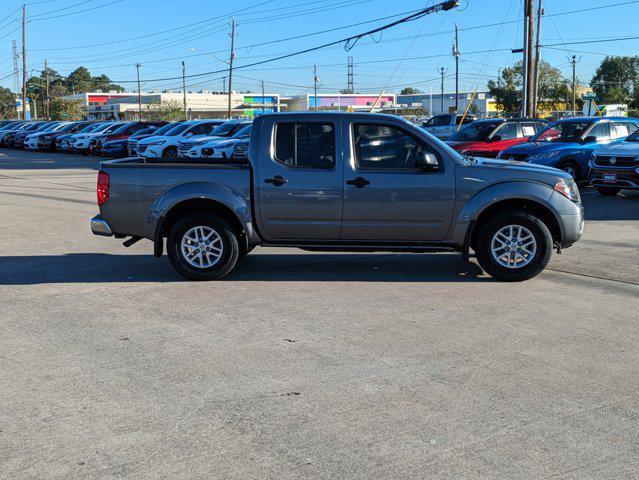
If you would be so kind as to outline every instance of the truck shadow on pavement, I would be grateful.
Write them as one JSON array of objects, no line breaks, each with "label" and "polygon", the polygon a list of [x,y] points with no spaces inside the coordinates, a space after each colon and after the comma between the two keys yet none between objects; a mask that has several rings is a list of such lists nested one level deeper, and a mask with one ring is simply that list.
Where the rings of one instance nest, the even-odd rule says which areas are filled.
[{"label": "truck shadow on pavement", "polygon": [[[243,281],[394,282],[466,282],[493,281],[485,275],[477,265],[464,262],[458,254],[289,254],[253,253],[242,259],[233,273],[222,281]],[[175,272],[166,257],[156,259],[149,255],[119,255],[96,253],[31,256],[0,256],[0,285],[23,285],[81,283],[176,282],[187,281]]]}]

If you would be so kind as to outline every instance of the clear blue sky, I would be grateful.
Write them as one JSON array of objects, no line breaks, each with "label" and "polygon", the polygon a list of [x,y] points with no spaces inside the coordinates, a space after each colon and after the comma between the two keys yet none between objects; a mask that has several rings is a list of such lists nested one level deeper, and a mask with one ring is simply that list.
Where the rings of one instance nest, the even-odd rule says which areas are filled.
[{"label": "clear blue sky", "polygon": [[[51,67],[65,75],[79,65],[85,66],[95,75],[104,73],[116,81],[135,80],[135,62],[141,63],[142,90],[180,88],[180,80],[152,82],[144,80],[181,76],[180,59],[186,60],[188,75],[225,69],[228,57],[230,17],[234,16],[237,22],[236,61],[237,66],[300,50],[365,31],[399,17],[342,29],[319,35],[260,46],[251,45],[353,24],[422,8],[438,1],[398,0],[236,0],[231,2],[194,0],[35,0],[27,4],[27,48],[28,70],[42,68],[46,57]],[[317,63],[322,93],[346,88],[346,66],[348,54],[354,58],[356,90],[375,93],[385,86],[390,92],[399,91],[403,85],[412,85],[426,92],[439,89],[437,68],[447,68],[446,91],[454,90],[454,61],[451,54],[454,24],[460,27],[461,73],[461,90],[484,89],[487,79],[497,75],[499,68],[511,65],[521,57],[508,51],[522,45],[522,0],[463,0],[457,11],[438,13],[361,40],[349,53],[339,46],[237,71],[233,89],[259,91],[260,79],[266,81],[266,90],[290,94],[308,92],[313,83],[313,63]],[[571,68],[566,58],[573,53],[582,58],[577,70],[580,81],[589,81],[596,67],[606,54],[636,55],[639,45],[639,40],[570,45],[571,42],[638,35],[635,21],[639,16],[639,1],[617,0],[544,0],[546,14],[542,26],[542,44],[555,45],[542,51],[542,57],[569,76]],[[2,0],[0,12],[0,41],[0,84],[11,88],[13,84],[11,42],[15,38],[20,48],[19,11],[22,1]],[[188,90],[220,90],[223,73],[187,79]],[[625,5],[567,14],[561,13],[621,3]],[[134,83],[124,83],[128,90],[135,90]]]}]

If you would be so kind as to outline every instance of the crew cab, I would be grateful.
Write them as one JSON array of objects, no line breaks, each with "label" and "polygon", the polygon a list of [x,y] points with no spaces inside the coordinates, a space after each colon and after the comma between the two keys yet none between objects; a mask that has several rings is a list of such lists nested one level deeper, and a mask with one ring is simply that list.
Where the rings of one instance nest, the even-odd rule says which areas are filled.
[{"label": "crew cab", "polygon": [[599,148],[595,150],[589,164],[590,168],[589,183],[603,196],[615,196],[621,189],[639,190],[639,131],[637,131],[621,142]]},{"label": "crew cab", "polygon": [[516,145],[501,152],[497,157],[550,166],[566,171],[577,180],[587,179],[589,172],[589,161],[594,150],[604,145],[620,141],[635,131],[639,126],[639,119],[627,117],[578,117],[561,120],[550,124],[528,142]]},{"label": "crew cab", "polygon": [[466,116],[459,114],[440,114],[432,117],[422,125],[422,128],[436,137],[443,140],[449,138],[453,133],[457,132],[460,128],[477,120],[478,116],[471,114],[467,114]]},{"label": "crew cab", "polygon": [[447,144],[457,151],[464,155],[494,158],[503,150],[519,143],[526,142],[546,125],[544,121],[533,119],[486,119],[476,121],[463,127],[446,140]]},{"label": "crew cab", "polygon": [[582,234],[584,216],[578,189],[570,175],[556,169],[513,162],[465,157],[406,120],[390,115],[337,112],[294,112],[262,115],[254,119],[247,160],[179,159],[129,159],[101,162],[96,191],[100,213],[90,221],[93,234],[128,238],[126,247],[143,238],[153,241],[155,256],[162,256],[165,246],[172,266],[185,277],[196,280],[220,279],[232,271],[240,258],[256,246],[293,247],[316,251],[348,251],[461,252],[466,260],[472,248],[481,267],[496,279],[521,282],[540,273],[549,261],[553,250],[571,246]]}]

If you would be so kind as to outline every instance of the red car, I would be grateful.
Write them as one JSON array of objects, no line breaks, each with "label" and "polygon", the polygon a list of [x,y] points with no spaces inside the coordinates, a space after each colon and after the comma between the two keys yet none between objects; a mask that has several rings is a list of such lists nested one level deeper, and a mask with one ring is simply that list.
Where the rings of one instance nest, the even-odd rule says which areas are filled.
[{"label": "red car", "polygon": [[547,125],[545,121],[538,119],[487,119],[476,121],[462,128],[446,140],[447,144],[464,155],[495,158],[499,153],[513,145],[527,141]]}]

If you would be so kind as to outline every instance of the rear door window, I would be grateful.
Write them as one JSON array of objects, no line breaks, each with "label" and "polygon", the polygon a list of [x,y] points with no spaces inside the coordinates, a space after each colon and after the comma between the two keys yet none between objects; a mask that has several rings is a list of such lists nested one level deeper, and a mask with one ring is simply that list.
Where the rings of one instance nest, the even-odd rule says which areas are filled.
[{"label": "rear door window", "polygon": [[335,165],[335,130],[333,125],[329,123],[299,122],[301,123],[280,123],[276,124],[275,143],[275,160],[290,167],[303,168],[332,169]]},{"label": "rear door window", "polygon": [[605,141],[611,138],[610,130],[608,122],[601,122],[594,125],[587,134],[586,136],[592,136],[596,137],[596,141]]}]

